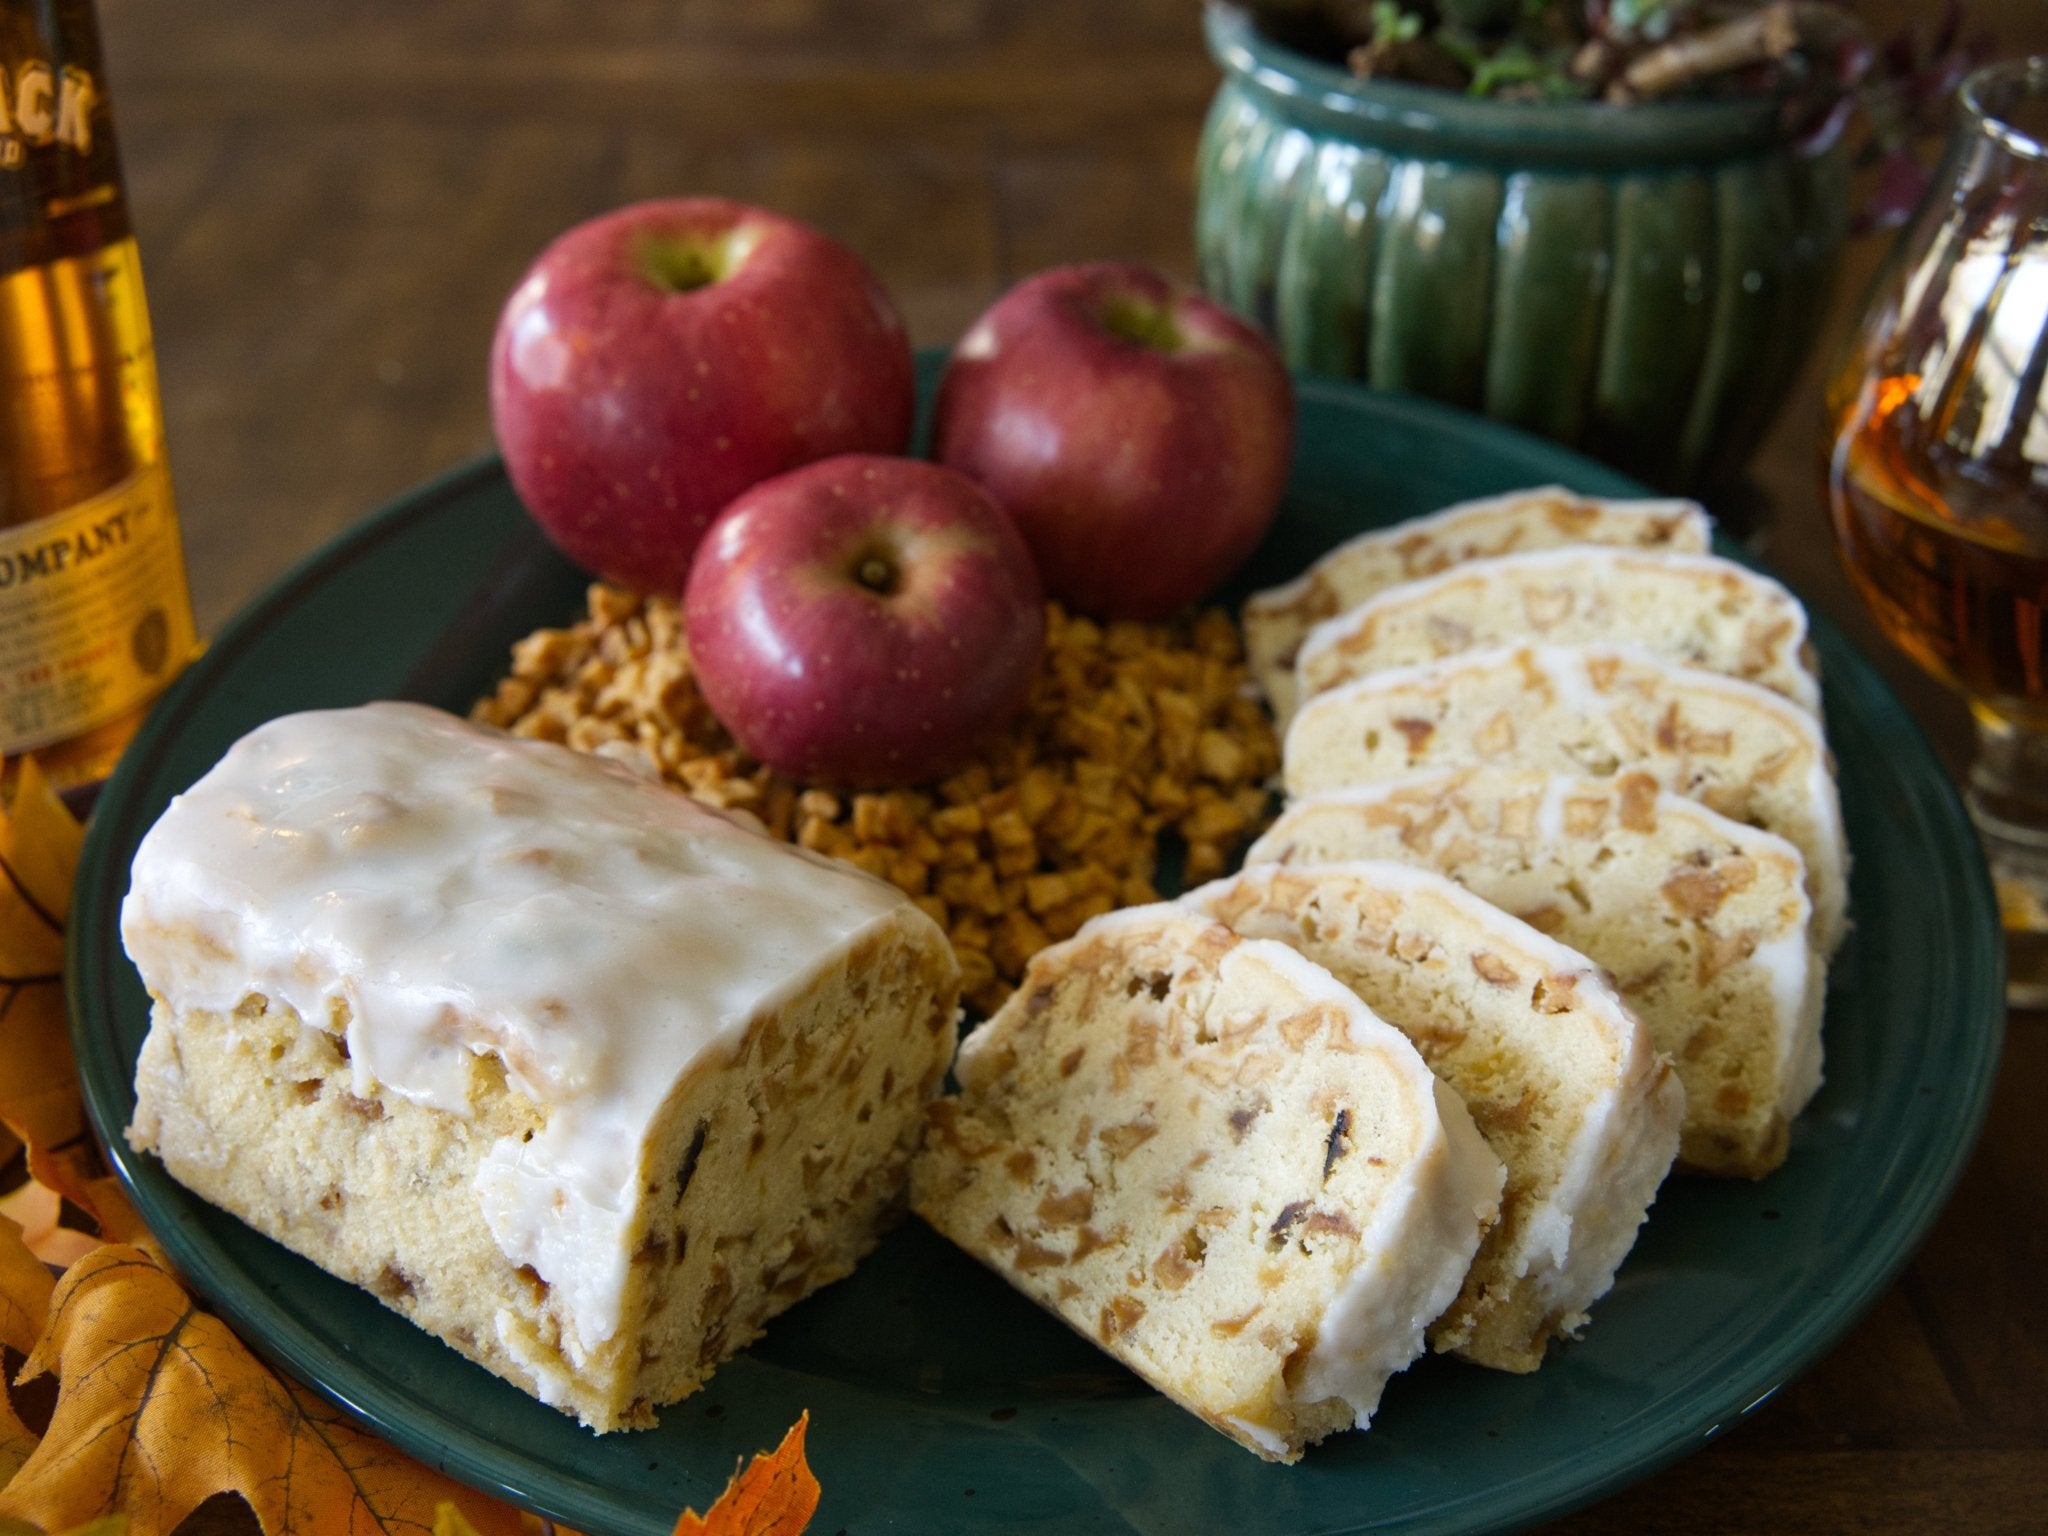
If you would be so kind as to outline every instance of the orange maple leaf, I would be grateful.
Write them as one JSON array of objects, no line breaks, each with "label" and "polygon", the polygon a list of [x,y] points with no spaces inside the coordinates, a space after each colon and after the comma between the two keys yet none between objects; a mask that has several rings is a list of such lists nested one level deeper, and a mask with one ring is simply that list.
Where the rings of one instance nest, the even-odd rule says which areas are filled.
[{"label": "orange maple leaf", "polygon": [[61,1271],[96,1246],[102,1239],[64,1224],[64,1212],[59,1194],[31,1178],[0,1198],[0,1214],[19,1225],[27,1248],[38,1260]]},{"label": "orange maple leaf", "polygon": [[0,1214],[0,1343],[25,1356],[33,1349],[45,1327],[55,1280],[46,1264],[29,1249],[20,1224]]},{"label": "orange maple leaf", "polygon": [[675,1525],[673,1536],[795,1536],[807,1527],[819,1503],[821,1489],[806,1460],[803,1447],[809,1416],[803,1413],[774,1452],[757,1454],[743,1470],[737,1471],[716,1503],[702,1517],[687,1509]]},{"label": "orange maple leaf", "polygon": [[59,1530],[114,1511],[128,1516],[130,1536],[163,1536],[209,1496],[224,1490],[241,1494],[268,1536],[348,1536],[433,1530],[437,1504],[453,1503],[482,1536],[519,1536],[518,1514],[405,1457],[299,1386],[272,1373],[216,1318],[200,1310],[181,1284],[144,1249],[110,1243],[81,1258],[56,1285],[47,1326],[26,1361],[23,1380],[56,1370],[60,1392],[47,1434],[0,1494],[0,1515]]},{"label": "orange maple leaf", "polygon": [[21,761],[11,802],[0,813],[0,1124],[27,1146],[29,1171],[36,1180],[95,1217],[107,1235],[128,1240],[142,1230],[115,1182],[106,1175],[85,1119],[67,1030],[62,988],[64,932],[83,831],[30,758]]},{"label": "orange maple leaf", "polygon": [[[47,1267],[28,1247],[19,1224],[0,1216],[0,1343],[24,1355],[30,1352],[45,1326],[55,1281]],[[13,1476],[36,1448],[38,1437],[20,1420],[5,1389],[0,1389],[0,1485]]]}]

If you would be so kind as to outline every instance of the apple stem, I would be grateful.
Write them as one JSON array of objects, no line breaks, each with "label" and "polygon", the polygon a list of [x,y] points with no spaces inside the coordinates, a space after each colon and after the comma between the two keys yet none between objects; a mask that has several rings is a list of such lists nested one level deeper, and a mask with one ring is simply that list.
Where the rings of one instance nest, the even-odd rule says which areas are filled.
[{"label": "apple stem", "polygon": [[1104,328],[1120,339],[1154,350],[1167,353],[1179,351],[1184,346],[1184,340],[1169,310],[1134,295],[1117,293],[1108,299],[1101,317]]},{"label": "apple stem", "polygon": [[687,293],[712,285],[725,275],[729,264],[725,251],[717,244],[688,239],[657,239],[646,240],[639,254],[639,264],[643,273],[655,286],[672,293]]},{"label": "apple stem", "polygon": [[897,574],[893,563],[881,555],[869,555],[860,562],[855,573],[856,579],[862,586],[881,595],[889,595],[895,591]]}]

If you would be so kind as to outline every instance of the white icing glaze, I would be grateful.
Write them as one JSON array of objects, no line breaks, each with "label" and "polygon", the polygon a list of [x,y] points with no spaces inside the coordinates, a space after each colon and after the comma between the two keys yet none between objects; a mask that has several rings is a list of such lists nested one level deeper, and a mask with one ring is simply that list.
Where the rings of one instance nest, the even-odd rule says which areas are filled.
[{"label": "white icing glaze", "polygon": [[1822,1028],[1825,1003],[1826,962],[1814,954],[1803,923],[1759,944],[1747,959],[1768,976],[1777,1018],[1783,1023],[1778,1038],[1778,1109],[1788,1120],[1797,1116],[1818,1090],[1823,1080]]},{"label": "white icing glaze", "polygon": [[1423,1353],[1426,1328],[1456,1299],[1486,1226],[1497,1211],[1505,1173],[1455,1093],[1433,1077],[1430,1084],[1439,1119],[1438,1134],[1396,1197],[1382,1204],[1359,1241],[1361,1257],[1326,1310],[1294,1396],[1305,1405],[1336,1396],[1353,1406],[1356,1427],[1367,1427],[1388,1379]]},{"label": "white icing glaze", "polygon": [[252,992],[283,1000],[309,1021],[327,1022],[344,1005],[354,1087],[466,1115],[470,1057],[491,1052],[547,1118],[530,1142],[506,1137],[488,1150],[475,1182],[488,1225],[509,1260],[534,1267],[560,1305],[566,1354],[577,1363],[616,1331],[628,1257],[624,1245],[644,1143],[665,1097],[694,1063],[724,1059],[754,1018],[883,924],[930,921],[882,881],[754,833],[618,764],[486,731],[424,706],[388,703],[283,717],[253,731],[166,811],[138,848],[122,916],[124,942],[151,992],[176,1009],[230,1010]]},{"label": "white icing glaze", "polygon": [[1638,1030],[1624,1051],[1614,1083],[1588,1109],[1571,1143],[1556,1183],[1536,1224],[1541,1235],[1532,1249],[1531,1267],[1546,1315],[1558,1315],[1567,1333],[1583,1325],[1585,1310],[1608,1291],[1678,1151],[1686,1097],[1679,1079],[1662,1061],[1646,1033]]},{"label": "white icing glaze", "polygon": [[1254,1442],[1275,1460],[1285,1460],[1290,1448],[1284,1436],[1252,1421],[1236,1415],[1223,1415],[1223,1422]]}]

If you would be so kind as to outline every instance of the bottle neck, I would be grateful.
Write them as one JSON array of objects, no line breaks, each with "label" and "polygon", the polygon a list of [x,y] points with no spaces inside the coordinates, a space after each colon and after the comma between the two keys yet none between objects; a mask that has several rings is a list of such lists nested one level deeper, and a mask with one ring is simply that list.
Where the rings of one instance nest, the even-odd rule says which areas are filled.
[{"label": "bottle neck", "polygon": [[30,0],[0,7],[0,275],[91,252],[127,237],[129,229],[96,19],[91,0]]}]

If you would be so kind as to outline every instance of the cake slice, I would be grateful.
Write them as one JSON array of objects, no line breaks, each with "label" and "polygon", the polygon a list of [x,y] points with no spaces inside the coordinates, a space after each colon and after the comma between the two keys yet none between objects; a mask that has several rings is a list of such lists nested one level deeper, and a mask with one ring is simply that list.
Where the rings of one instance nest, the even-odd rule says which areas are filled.
[{"label": "cake slice", "polygon": [[1668,552],[1576,548],[1477,560],[1388,590],[1317,627],[1301,645],[1297,667],[1297,698],[1305,698],[1357,677],[1503,644],[1633,644],[1666,660],[1746,679],[1779,693],[1815,714],[1820,706],[1804,607],[1781,584],[1719,557]]},{"label": "cake slice", "polygon": [[1485,1236],[1457,1299],[1429,1330],[1433,1347],[1493,1368],[1524,1373],[1541,1365],[1548,1340],[1578,1333],[1590,1305],[1607,1291],[1676,1153],[1685,1094],[1644,1029],[1592,962],[1441,876],[1390,861],[1309,866],[1262,865],[1188,893],[1183,903],[1248,937],[1278,939],[1328,970],[1414,1043],[1432,1069],[1459,1094],[1506,1171],[1499,1223]]},{"label": "cake slice", "polygon": [[1704,553],[1710,548],[1711,523],[1697,503],[1679,500],[1619,500],[1582,497],[1556,485],[1450,505],[1437,512],[1359,535],[1329,551],[1296,580],[1249,597],[1242,614],[1247,654],[1256,680],[1283,727],[1296,708],[1294,666],[1301,642],[1316,625],[1356,606],[1390,586],[1430,575],[1467,560],[1533,550],[1585,544]]},{"label": "cake slice", "polygon": [[1426,1325],[1452,1302],[1498,1204],[1503,1172],[1454,1094],[1431,1075],[1411,1044],[1325,971],[1282,944],[1244,938],[1184,908],[1161,904],[1105,915],[1031,961],[1020,991],[963,1043],[956,1066],[961,1095],[938,1102],[912,1177],[912,1206],[935,1228],[1211,1425],[1267,1460],[1296,1461],[1306,1444],[1369,1419],[1386,1380],[1422,1352]]},{"label": "cake slice", "polygon": [[1347,683],[1306,703],[1289,731],[1283,753],[1288,794],[1306,796],[1444,767],[1493,766],[1603,776],[1637,768],[1663,788],[1699,801],[1733,820],[1774,832],[1793,844],[1806,860],[1817,950],[1831,955],[1846,928],[1846,864],[1838,796],[1824,740],[1813,717],[1777,694],[1737,679],[1671,664],[1630,648],[1521,646],[1473,653]]},{"label": "cake slice", "polygon": [[123,939],[155,1001],[128,1138],[189,1188],[399,1311],[490,1370],[601,1431],[653,1422],[653,1407],[688,1394],[776,1313],[853,1267],[900,1204],[908,1159],[951,1052],[959,973],[940,929],[898,892],[846,865],[789,848],[604,759],[490,733],[419,705],[383,704],[287,717],[255,730],[169,808],[140,844],[122,916]]},{"label": "cake slice", "polygon": [[1670,1055],[1687,1094],[1680,1162],[1696,1170],[1760,1177],[1784,1160],[1789,1125],[1819,1087],[1826,964],[1812,949],[1804,861],[1792,844],[1665,791],[1640,772],[1602,778],[1483,768],[1446,771],[1296,800],[1247,855],[1247,862],[1304,866],[1363,859],[1390,859],[1440,872],[1606,968],[1660,1050]]}]

